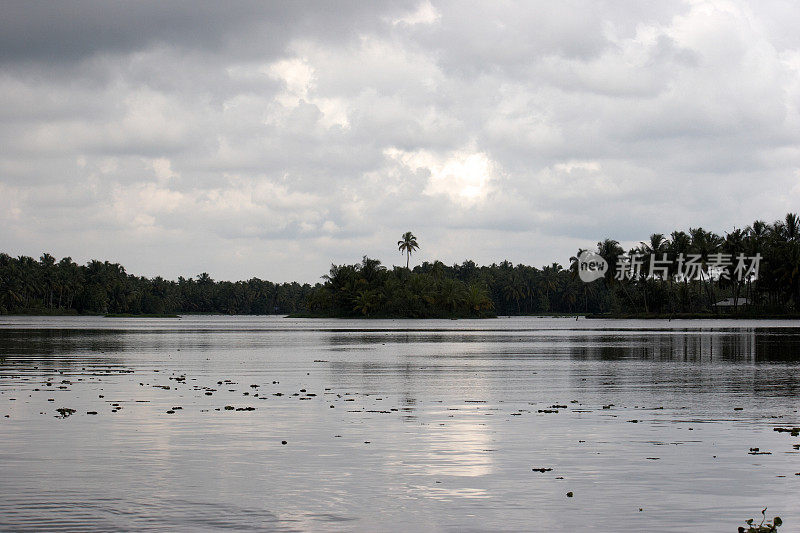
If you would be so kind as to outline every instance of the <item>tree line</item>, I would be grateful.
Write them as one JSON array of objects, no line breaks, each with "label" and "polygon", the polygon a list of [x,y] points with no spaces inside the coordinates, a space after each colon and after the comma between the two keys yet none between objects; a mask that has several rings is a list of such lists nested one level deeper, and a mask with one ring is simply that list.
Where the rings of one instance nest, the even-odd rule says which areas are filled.
[{"label": "tree line", "polygon": [[[770,223],[758,220],[743,228],[720,234],[699,227],[675,231],[667,235],[657,233],[626,252],[616,240],[608,239],[598,242],[595,251],[610,265],[604,277],[596,283],[584,283],[566,290],[570,301],[575,301],[581,310],[600,313],[673,315],[678,314],[716,313],[722,311],[718,303],[725,298],[734,302],[732,312],[759,316],[797,314],[800,310],[800,217],[789,212],[783,219]],[[622,269],[620,263],[635,254],[644,260],[640,272],[630,277],[618,275]],[[738,257],[757,265],[757,275],[744,276],[736,272]],[[689,257],[695,258],[696,275],[686,278],[681,271]],[[584,250],[578,250],[578,254],[571,258],[570,271],[574,275],[580,267],[578,258]],[[650,275],[654,260],[664,264],[663,272],[655,276]],[[730,268],[719,269],[721,257],[726,260]]]},{"label": "tree line", "polygon": [[[345,316],[426,317],[555,314],[638,315],[711,315],[722,312],[756,316],[797,314],[800,310],[800,217],[790,212],[784,219],[770,223],[758,220],[747,227],[720,234],[699,227],[674,231],[668,235],[657,233],[626,251],[617,240],[603,239],[592,251],[603,258],[609,266],[602,278],[590,283],[583,282],[579,276],[581,249],[571,258],[567,269],[556,263],[539,268],[507,261],[480,267],[470,260],[449,267],[440,261],[426,262],[414,267],[386,269],[376,260],[364,257],[360,264],[332,266],[323,284],[314,286],[307,302],[309,313],[324,316]],[[750,267],[758,256],[758,275],[740,276],[735,273],[736,259],[746,256]],[[414,234],[406,233],[397,245],[408,255],[419,246]],[[641,269],[634,271],[624,269],[623,261],[637,256],[642,260]],[[721,276],[718,266],[721,257],[732,263],[729,271]],[[682,269],[693,261],[696,267],[694,276],[680,276]],[[724,299],[731,299],[734,304],[724,309],[716,304]]]},{"label": "tree line", "polygon": [[[29,313],[46,312],[161,314],[199,312],[233,314],[290,314],[343,317],[482,317],[498,315],[571,314],[659,315],[706,314],[721,312],[716,302],[733,297],[735,313],[767,316],[800,313],[800,218],[791,212],[784,219],[771,223],[756,221],[747,227],[720,234],[698,228],[654,235],[627,251],[614,239],[601,240],[593,251],[609,264],[602,278],[587,284],[580,279],[580,249],[565,268],[556,262],[540,268],[506,261],[480,267],[470,260],[449,266],[437,260],[414,266],[386,268],[379,260],[364,256],[361,262],[350,265],[333,265],[318,284],[273,283],[255,278],[243,282],[215,281],[206,273],[175,281],[129,275],[120,264],[96,261],[79,266],[68,257],[58,260],[46,253],[37,259],[0,254],[0,313]],[[713,267],[721,255],[734,259],[742,255],[760,258],[758,277],[719,276]],[[642,270],[620,277],[621,263],[633,254],[643,259]],[[684,257],[695,256],[699,274],[691,278],[677,276]],[[419,248],[416,238],[409,231],[397,245],[409,262],[411,252]],[[667,259],[662,275],[650,276],[651,260]]]},{"label": "tree line", "polygon": [[187,278],[179,277],[177,281],[166,280],[161,277],[149,278],[128,274],[121,264],[93,260],[85,265],[78,265],[69,256],[58,261],[46,252],[37,260],[26,256],[12,257],[2,252],[0,256],[0,313],[28,313],[135,314],[213,313],[232,314],[287,314],[305,310],[305,302],[311,290],[310,284],[288,283],[274,283],[256,278],[245,281],[215,281],[206,273]]}]

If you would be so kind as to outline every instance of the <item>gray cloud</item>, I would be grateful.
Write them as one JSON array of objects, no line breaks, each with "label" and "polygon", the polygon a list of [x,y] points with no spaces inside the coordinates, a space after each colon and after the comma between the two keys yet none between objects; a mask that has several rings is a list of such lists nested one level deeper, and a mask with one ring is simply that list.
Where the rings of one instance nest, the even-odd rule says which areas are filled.
[{"label": "gray cloud", "polygon": [[3,3],[0,10],[0,238],[9,253],[36,255],[44,251],[77,259],[106,258],[122,262],[132,272],[173,277],[207,271],[217,278],[317,279],[332,262],[353,262],[366,253],[400,265],[394,244],[401,232],[412,229],[423,244],[417,259],[565,263],[575,250],[609,236],[634,243],[652,233],[699,225],[724,231],[761,217],[770,220],[796,208],[800,194],[800,44],[795,29],[800,9],[792,2],[495,2],[335,2],[168,2],[139,2]]}]

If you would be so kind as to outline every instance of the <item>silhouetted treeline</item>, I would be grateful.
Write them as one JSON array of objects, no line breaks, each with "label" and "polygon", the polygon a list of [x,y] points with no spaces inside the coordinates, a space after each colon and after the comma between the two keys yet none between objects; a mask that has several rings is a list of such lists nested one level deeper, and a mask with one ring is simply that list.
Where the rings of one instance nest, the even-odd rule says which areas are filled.
[{"label": "silhouetted treeline", "polygon": [[452,270],[459,267],[446,267],[440,261],[430,265],[426,263],[411,270],[403,267],[394,267],[391,271],[381,265],[380,261],[365,256],[359,265],[332,265],[323,285],[317,285],[312,291],[308,300],[309,311],[316,315],[330,316],[407,317],[411,318],[489,316],[494,316],[494,304],[486,285],[479,279],[459,279]]},{"label": "silhouetted treeline", "polygon": [[[150,279],[127,274],[120,264],[93,261],[82,267],[67,257],[57,262],[48,253],[37,259],[0,254],[0,313],[50,311],[54,312],[155,314],[197,312],[236,314],[305,313],[318,316],[419,317],[457,317],[556,313],[670,314],[723,312],[718,301],[732,297],[737,305],[724,311],[758,315],[797,314],[800,310],[800,218],[790,213],[784,219],[770,224],[760,221],[722,235],[699,228],[651,235],[648,241],[626,251],[612,238],[599,242],[595,251],[610,265],[603,278],[587,284],[579,279],[579,250],[567,269],[556,263],[540,268],[503,262],[482,267],[469,260],[449,267],[438,260],[409,269],[401,267],[386,268],[377,260],[366,257],[356,265],[332,265],[329,273],[313,287],[296,283],[275,284],[255,278],[237,282],[215,282],[207,274],[170,281],[157,277]],[[746,257],[752,267],[752,257],[760,256],[758,276],[739,276],[735,271],[738,257]],[[639,270],[620,268],[621,263],[633,253],[643,260]],[[694,277],[676,277],[692,260],[696,266]],[[730,266],[728,276],[720,276],[716,267],[724,257]]]},{"label": "silhouetted treeline", "polygon": [[[613,238],[598,242],[595,252],[606,260],[608,268],[603,278],[586,284],[578,276],[580,249],[567,269],[556,263],[540,268],[507,262],[481,267],[468,260],[459,265],[448,266],[439,261],[419,265],[410,270],[398,266],[388,271],[378,261],[365,257],[360,264],[332,266],[324,284],[313,289],[307,302],[311,313],[327,316],[399,316],[410,317],[516,315],[556,313],[633,314],[703,314],[720,312],[756,315],[797,314],[800,310],[800,222],[796,214],[787,214],[784,220],[769,224],[757,220],[750,226],[721,235],[699,228],[672,232],[668,237],[654,233],[646,242],[626,251]],[[751,267],[758,255],[758,276],[736,271],[738,257],[744,266]],[[620,268],[621,262],[633,255],[642,260],[639,270]],[[693,261],[695,265],[694,276],[678,277]],[[730,297],[735,304],[724,308],[716,303]],[[729,263],[726,274],[720,277],[720,261]]]},{"label": "silhouetted treeline", "polygon": [[24,256],[15,258],[0,253],[0,313],[70,312],[85,313],[140,314],[164,314],[194,312],[240,314],[294,313],[305,309],[304,305],[311,288],[309,284],[287,283],[277,284],[255,278],[248,281],[230,282],[226,281],[216,282],[205,273],[193,278],[180,277],[176,282],[157,277],[150,279],[126,273],[124,267],[115,263],[92,261],[83,266],[66,257],[57,262],[52,255],[44,253],[39,260]]},{"label": "silhouetted treeline", "polygon": [[[784,219],[770,224],[758,220],[743,229],[735,229],[722,235],[699,228],[672,232],[669,236],[654,234],[626,253],[616,240],[609,239],[599,242],[595,251],[608,262],[609,268],[603,279],[593,283],[574,283],[579,265],[577,258],[583,250],[571,259],[571,280],[562,279],[562,293],[577,309],[601,313],[605,312],[647,314],[708,313],[728,312],[755,315],[797,314],[800,310],[800,220],[796,214],[788,213]],[[630,273],[629,267],[621,267],[621,262],[635,254],[643,261],[638,275],[619,275],[621,270]],[[695,263],[694,276],[680,276],[689,271],[690,258]],[[736,304],[728,308],[717,304],[724,299],[729,299]],[[757,264],[757,273],[749,270]]]}]

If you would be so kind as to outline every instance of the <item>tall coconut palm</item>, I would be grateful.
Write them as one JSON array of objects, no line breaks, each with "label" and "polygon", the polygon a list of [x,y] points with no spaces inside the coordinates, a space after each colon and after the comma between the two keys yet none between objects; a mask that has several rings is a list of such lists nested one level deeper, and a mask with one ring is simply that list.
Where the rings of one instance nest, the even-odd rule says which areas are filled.
[{"label": "tall coconut palm", "polygon": [[410,255],[416,250],[420,248],[415,237],[412,232],[408,231],[403,234],[401,240],[397,242],[398,248],[401,253],[406,253],[407,257],[407,269],[409,268],[410,260]]}]

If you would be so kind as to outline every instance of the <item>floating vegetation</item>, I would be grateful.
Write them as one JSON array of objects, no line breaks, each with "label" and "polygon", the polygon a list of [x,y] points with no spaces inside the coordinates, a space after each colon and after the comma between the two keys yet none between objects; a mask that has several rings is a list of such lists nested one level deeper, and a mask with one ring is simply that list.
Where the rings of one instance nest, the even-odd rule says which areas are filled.
[{"label": "floating vegetation", "polygon": [[56,411],[61,415],[60,418],[66,418],[75,413],[77,411],[74,409],[68,408],[62,408],[64,407],[56,409]]},{"label": "floating vegetation", "polygon": [[762,522],[758,525],[753,525],[754,519],[750,519],[746,520],[747,528],[741,526],[737,529],[739,533],[770,533],[777,532],[777,528],[782,525],[782,521],[779,516],[775,516],[771,523],[767,522],[765,525],[766,517],[765,513],[767,508],[762,509]]}]

